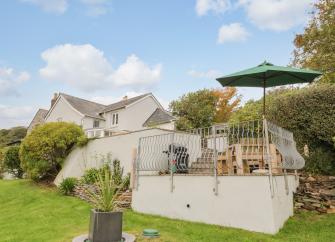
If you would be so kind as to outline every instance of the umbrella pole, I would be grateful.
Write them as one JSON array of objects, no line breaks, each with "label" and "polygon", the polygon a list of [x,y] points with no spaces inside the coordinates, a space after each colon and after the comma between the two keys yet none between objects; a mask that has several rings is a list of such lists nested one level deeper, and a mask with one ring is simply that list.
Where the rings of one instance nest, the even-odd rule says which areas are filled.
[{"label": "umbrella pole", "polygon": [[266,90],[266,80],[264,77],[263,84],[263,118],[265,118],[265,104],[266,100],[265,102],[266,91],[265,88]]}]

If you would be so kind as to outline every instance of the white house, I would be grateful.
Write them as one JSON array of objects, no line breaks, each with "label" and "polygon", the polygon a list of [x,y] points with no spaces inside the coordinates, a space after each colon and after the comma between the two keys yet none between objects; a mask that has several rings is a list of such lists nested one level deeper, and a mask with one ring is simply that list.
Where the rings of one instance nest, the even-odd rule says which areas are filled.
[{"label": "white house", "polygon": [[107,105],[101,104],[73,96],[63,93],[55,94],[51,102],[51,107],[44,116],[44,120],[41,120],[41,115],[35,115],[34,119],[32,120],[30,130],[40,123],[46,122],[55,122],[59,121],[72,122],[81,126],[84,130],[88,137],[99,137],[110,136],[114,134],[125,133],[145,129],[152,127],[174,130],[174,123],[175,119],[170,113],[165,110],[152,93],[145,94],[131,98],[124,97],[121,101]]}]

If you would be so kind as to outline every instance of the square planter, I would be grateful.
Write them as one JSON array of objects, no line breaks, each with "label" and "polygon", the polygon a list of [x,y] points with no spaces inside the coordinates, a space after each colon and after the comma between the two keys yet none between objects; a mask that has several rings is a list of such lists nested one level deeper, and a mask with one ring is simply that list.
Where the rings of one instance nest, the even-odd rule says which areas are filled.
[{"label": "square planter", "polygon": [[92,208],[90,216],[89,235],[88,237],[91,242],[120,242],[122,239],[122,212],[100,212],[93,209]]}]

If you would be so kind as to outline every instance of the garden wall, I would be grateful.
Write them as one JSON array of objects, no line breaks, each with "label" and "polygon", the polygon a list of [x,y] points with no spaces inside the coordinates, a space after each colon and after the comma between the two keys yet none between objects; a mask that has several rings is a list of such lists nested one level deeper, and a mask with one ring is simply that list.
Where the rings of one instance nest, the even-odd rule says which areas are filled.
[{"label": "garden wall", "polygon": [[138,146],[139,137],[142,137],[170,133],[171,131],[155,128],[151,129],[148,129],[107,137],[97,139],[90,141],[84,148],[77,148],[72,151],[66,159],[64,163],[61,171],[57,176],[54,182],[57,186],[64,179],[68,177],[75,177],[79,178],[83,175],[85,170],[93,167],[98,168],[102,166],[101,155],[106,156],[109,152],[113,159],[119,159],[121,164],[124,168],[124,174],[131,172],[134,156],[133,152]]},{"label": "garden wall", "polygon": [[171,180],[170,176],[139,176],[138,181],[138,188],[133,190],[132,208],[139,212],[164,216],[174,218],[224,226],[246,229],[248,230],[273,234],[277,233],[289,217],[293,215],[293,192],[297,189],[298,182],[293,175],[288,175],[289,194],[286,194],[284,176],[273,176],[274,192],[274,196],[271,197],[269,182],[269,176],[265,175],[259,176],[222,176],[218,177],[219,182],[218,189],[218,196],[213,193],[214,181],[214,177],[208,176],[175,175],[173,179],[174,185],[174,189],[171,193]]}]

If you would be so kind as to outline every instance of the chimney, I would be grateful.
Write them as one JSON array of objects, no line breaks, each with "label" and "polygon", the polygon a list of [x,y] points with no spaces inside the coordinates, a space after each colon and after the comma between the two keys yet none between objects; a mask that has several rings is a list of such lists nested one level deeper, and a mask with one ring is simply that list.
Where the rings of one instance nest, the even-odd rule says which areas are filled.
[{"label": "chimney", "polygon": [[54,93],[53,98],[51,100],[51,107],[54,105],[58,97],[58,94],[56,93]]},{"label": "chimney", "polygon": [[123,100],[127,100],[128,98],[128,96],[126,94],[123,98]]}]

